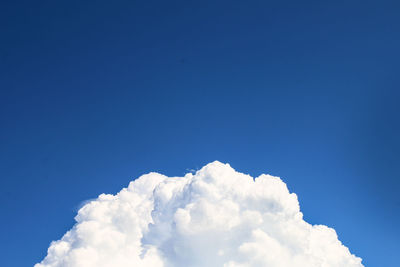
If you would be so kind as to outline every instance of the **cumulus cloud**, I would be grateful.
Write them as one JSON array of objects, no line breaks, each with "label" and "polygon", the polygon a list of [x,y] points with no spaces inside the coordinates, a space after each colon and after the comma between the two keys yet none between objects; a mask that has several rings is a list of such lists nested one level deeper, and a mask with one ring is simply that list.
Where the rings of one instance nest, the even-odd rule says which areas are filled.
[{"label": "cumulus cloud", "polygon": [[189,173],[182,177],[169,177],[156,173],[149,173],[135,180],[115,195],[104,194],[83,206],[75,218],[77,224],[59,240],[52,242],[43,261],[34,267],[104,267],[163,266],[168,267],[209,266],[240,267],[244,266],[293,267],[362,267],[361,259],[351,254],[348,249],[338,239],[334,229],[321,225],[312,225],[304,221],[296,195],[289,192],[286,185],[280,178],[267,175],[262,175],[256,178],[237,172],[227,164],[212,162],[193,174]]}]

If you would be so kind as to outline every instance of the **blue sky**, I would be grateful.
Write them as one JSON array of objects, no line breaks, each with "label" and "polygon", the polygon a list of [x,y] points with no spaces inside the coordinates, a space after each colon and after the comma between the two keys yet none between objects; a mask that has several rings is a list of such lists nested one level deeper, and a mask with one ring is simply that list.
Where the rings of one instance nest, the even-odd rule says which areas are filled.
[{"label": "blue sky", "polygon": [[119,1],[115,2],[49,1],[5,1],[0,10],[1,33],[0,52],[0,197],[2,214],[0,222],[2,266],[30,266],[42,259],[51,240],[59,239],[74,223],[73,218],[82,201],[96,197],[100,193],[115,193],[141,174],[154,170],[169,175],[181,175],[214,160],[230,163],[237,170],[254,176],[264,173],[280,176],[298,196],[305,219],[311,223],[325,224],[336,229],[340,240],[368,266],[396,266],[398,253],[400,189],[398,160],[400,149],[399,101],[400,21],[400,4],[396,1],[337,1],[329,3],[318,1],[200,1]]}]

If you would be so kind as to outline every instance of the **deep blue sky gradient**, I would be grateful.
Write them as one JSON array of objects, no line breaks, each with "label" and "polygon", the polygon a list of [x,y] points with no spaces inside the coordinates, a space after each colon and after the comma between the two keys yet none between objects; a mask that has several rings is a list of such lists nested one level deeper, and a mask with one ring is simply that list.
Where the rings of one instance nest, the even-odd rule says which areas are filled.
[{"label": "deep blue sky gradient", "polygon": [[386,267],[397,266],[400,217],[399,121],[400,1],[71,1],[47,1],[3,1],[0,10],[0,199],[1,207],[0,236],[1,266],[31,266],[43,258],[51,240],[59,239],[74,223],[73,218],[81,203],[102,193],[115,193],[139,175],[153,171],[177,177],[214,160],[230,163],[237,170],[254,176],[264,173],[280,176],[298,196],[307,221],[335,228],[341,241],[368,266]]}]

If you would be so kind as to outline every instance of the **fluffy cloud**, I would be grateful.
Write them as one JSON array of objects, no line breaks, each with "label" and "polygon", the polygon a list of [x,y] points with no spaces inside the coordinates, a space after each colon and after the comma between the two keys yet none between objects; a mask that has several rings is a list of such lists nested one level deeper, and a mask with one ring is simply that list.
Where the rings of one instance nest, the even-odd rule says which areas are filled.
[{"label": "fluffy cloud", "polygon": [[156,173],[146,174],[133,181],[116,195],[103,194],[80,209],[75,219],[78,223],[59,240],[51,243],[46,258],[34,267],[93,267],[174,266],[217,266],[234,267],[245,266],[292,267],[296,266],[319,267],[362,267],[361,259],[351,254],[348,249],[338,240],[335,230],[322,225],[311,225],[303,220],[296,194],[289,192],[285,184],[280,178],[267,175],[262,175],[254,179],[250,176],[237,172],[227,164],[212,162],[194,174],[189,173],[182,177],[169,177]]}]

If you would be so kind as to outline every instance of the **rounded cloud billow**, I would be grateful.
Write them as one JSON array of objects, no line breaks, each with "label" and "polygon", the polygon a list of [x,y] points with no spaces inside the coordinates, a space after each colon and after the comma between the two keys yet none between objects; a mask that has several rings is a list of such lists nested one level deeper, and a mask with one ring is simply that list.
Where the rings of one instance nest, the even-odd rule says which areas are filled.
[{"label": "rounded cloud billow", "polygon": [[290,267],[362,267],[361,259],[351,254],[348,249],[338,240],[335,230],[322,225],[311,225],[303,220],[296,194],[288,192],[286,184],[277,177],[262,175],[254,179],[250,176],[237,172],[227,164],[212,162],[194,174],[189,173],[182,177],[169,177],[156,173],[146,174],[132,182],[116,195],[103,194],[80,209],[76,218],[77,224],[58,241],[52,242],[48,250],[48,256],[34,267],[90,267],[177,266],[224,266],[228,267],[249,266]]}]

